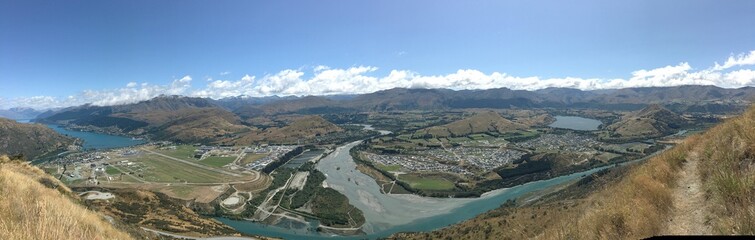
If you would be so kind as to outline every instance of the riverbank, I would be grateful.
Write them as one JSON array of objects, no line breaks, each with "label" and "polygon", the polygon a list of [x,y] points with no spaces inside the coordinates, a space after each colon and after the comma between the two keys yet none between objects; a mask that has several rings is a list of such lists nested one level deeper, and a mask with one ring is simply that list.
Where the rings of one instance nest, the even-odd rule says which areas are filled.
[{"label": "riverbank", "polygon": [[508,200],[512,200],[531,193],[547,189],[567,183],[615,165],[604,166],[584,171],[544,180],[531,182],[513,187],[486,192],[479,198],[454,199],[444,198],[431,198],[412,195],[382,194],[379,187],[372,178],[358,171],[355,163],[349,154],[349,150],[361,141],[357,141],[337,148],[334,152],[321,160],[316,168],[328,176],[325,181],[328,186],[340,192],[346,196],[351,204],[358,208],[364,213],[366,221],[362,229],[366,235],[352,236],[344,236],[332,235],[303,228],[293,229],[277,226],[271,226],[252,222],[223,219],[217,219],[241,232],[252,234],[283,238],[332,239],[373,239],[384,238],[398,232],[423,232],[430,231],[466,220],[493,209],[497,208]]}]

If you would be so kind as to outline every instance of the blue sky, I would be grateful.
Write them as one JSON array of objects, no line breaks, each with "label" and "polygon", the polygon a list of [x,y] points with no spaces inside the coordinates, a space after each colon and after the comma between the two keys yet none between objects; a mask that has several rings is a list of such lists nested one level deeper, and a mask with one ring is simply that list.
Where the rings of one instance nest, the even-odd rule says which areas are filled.
[{"label": "blue sky", "polygon": [[[216,98],[236,94],[259,95],[284,95],[331,94],[372,91],[393,87],[426,87],[473,88],[506,87],[526,89],[560,86],[588,89],[612,87],[645,86],[647,82],[658,82],[646,76],[637,81],[639,71],[673,76],[657,84],[665,85],[696,83],[735,87],[755,84],[750,62],[755,48],[755,1],[273,1],[3,1],[0,6],[0,108],[14,106],[52,107],[92,102],[115,104],[138,100],[165,92]],[[739,64],[709,73],[703,71],[730,58]]]}]

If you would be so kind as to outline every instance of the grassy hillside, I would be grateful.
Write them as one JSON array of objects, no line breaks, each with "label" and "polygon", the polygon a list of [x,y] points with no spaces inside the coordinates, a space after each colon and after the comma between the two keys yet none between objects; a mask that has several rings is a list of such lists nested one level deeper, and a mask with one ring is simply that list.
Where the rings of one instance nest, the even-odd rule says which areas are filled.
[{"label": "grassy hillside", "polygon": [[729,120],[710,130],[701,137],[699,174],[703,183],[705,192],[711,201],[708,205],[714,217],[711,221],[714,233],[755,235],[755,106],[741,116]]},{"label": "grassy hillside", "polygon": [[218,108],[204,108],[202,109],[185,109],[172,112],[172,120],[162,124],[152,130],[153,134],[159,139],[187,142],[209,142],[224,138],[228,135],[236,133],[251,130],[247,127],[239,124],[239,118],[229,112]]},{"label": "grassy hillside", "polygon": [[295,117],[285,127],[273,127],[263,130],[252,131],[235,140],[235,144],[249,144],[259,142],[288,143],[295,143],[300,139],[311,139],[319,136],[323,136],[332,133],[345,131],[343,129],[319,116],[313,115],[309,115],[307,116]]},{"label": "grassy hillside", "polygon": [[32,159],[38,156],[61,149],[65,149],[69,144],[73,143],[73,139],[66,137],[43,125],[39,124],[33,124],[19,123],[13,120],[0,118],[0,154],[15,155],[22,155],[28,159]]},{"label": "grassy hillside", "polygon": [[526,128],[526,126],[511,121],[502,117],[498,113],[491,111],[478,113],[470,117],[439,126],[435,126],[419,130],[413,135],[418,136],[449,137],[466,136],[472,134],[490,132],[495,132],[502,133]]},{"label": "grassy hillside", "polygon": [[653,104],[637,112],[628,115],[618,122],[610,125],[606,128],[614,132],[613,137],[627,138],[642,137],[656,137],[673,133],[675,131],[680,127],[686,125],[686,120],[677,114],[659,105]]},{"label": "grassy hillside", "polygon": [[0,159],[0,239],[133,239],[130,235],[117,229],[100,215],[85,208],[75,202],[76,198],[67,187],[55,179],[45,174],[39,169],[28,164],[10,160],[3,155]]}]

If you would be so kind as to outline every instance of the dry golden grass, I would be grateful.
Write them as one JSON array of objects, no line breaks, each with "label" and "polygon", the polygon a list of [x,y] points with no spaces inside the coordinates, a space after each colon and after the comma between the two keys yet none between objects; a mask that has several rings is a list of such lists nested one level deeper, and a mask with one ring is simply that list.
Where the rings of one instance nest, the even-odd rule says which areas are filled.
[{"label": "dry golden grass", "polygon": [[100,216],[73,202],[70,196],[70,190],[58,181],[49,177],[37,168],[24,163],[10,160],[3,155],[0,159],[0,239],[133,239],[127,234],[118,230]]},{"label": "dry golden grass", "polygon": [[676,173],[681,167],[687,154],[698,141],[698,137],[691,137],[681,144],[650,159],[645,163],[636,167],[623,179],[615,185],[598,192],[591,197],[591,205],[585,213],[573,219],[564,219],[560,225],[545,230],[539,237],[545,239],[638,239],[658,235],[663,229],[666,218],[673,206],[672,191],[676,178]]},{"label": "dry golden grass", "polygon": [[710,205],[715,216],[711,221],[716,232],[722,234],[742,234],[751,235],[755,234],[755,106],[740,116],[730,119],[705,133],[701,145],[703,150],[699,171],[709,197],[716,203]]}]

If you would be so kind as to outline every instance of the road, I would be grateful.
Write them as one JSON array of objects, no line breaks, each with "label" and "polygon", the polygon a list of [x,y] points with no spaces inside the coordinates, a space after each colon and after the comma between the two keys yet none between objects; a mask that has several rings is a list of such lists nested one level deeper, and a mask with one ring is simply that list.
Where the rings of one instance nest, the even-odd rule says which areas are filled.
[{"label": "road", "polygon": [[157,230],[142,227],[143,230],[161,235],[167,236],[180,239],[203,240],[258,240],[258,238],[249,237],[233,236],[223,236],[203,237],[199,237],[187,236],[168,232]]}]

